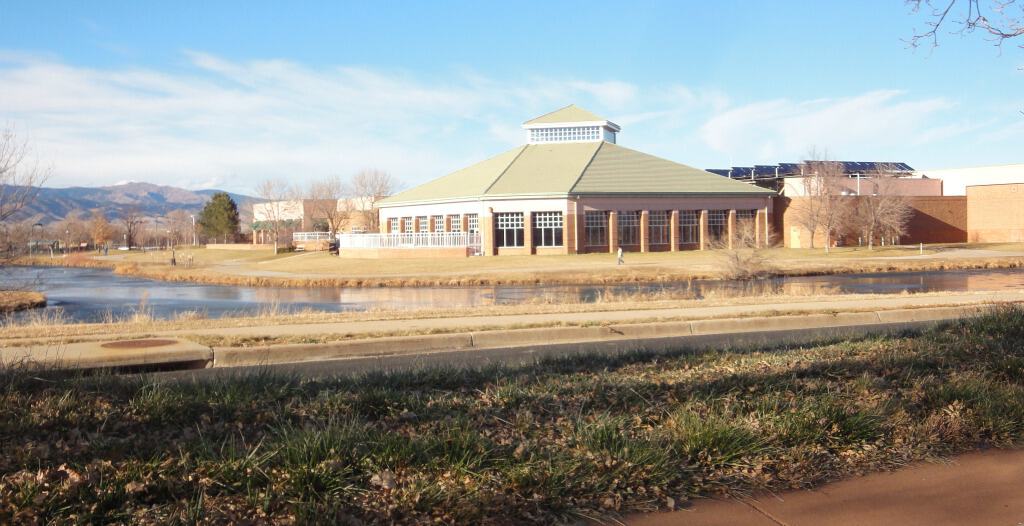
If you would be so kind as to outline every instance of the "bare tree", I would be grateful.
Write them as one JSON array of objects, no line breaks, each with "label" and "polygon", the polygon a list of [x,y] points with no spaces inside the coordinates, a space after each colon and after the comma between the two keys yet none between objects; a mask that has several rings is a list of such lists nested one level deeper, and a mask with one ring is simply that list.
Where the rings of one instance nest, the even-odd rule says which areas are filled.
[{"label": "bare tree", "polygon": [[66,247],[67,251],[72,246],[77,245],[84,239],[88,239],[88,234],[83,210],[70,210],[65,217],[54,226],[58,237]]},{"label": "bare tree", "polygon": [[[925,12],[929,19],[925,24],[926,30],[915,32],[908,42],[912,47],[918,47],[923,42],[929,42],[932,47],[938,47],[940,30],[945,27],[952,26],[950,33],[963,36],[978,31],[985,33],[1000,48],[1004,42],[1024,35],[1024,6],[1013,0],[906,0],[906,4],[911,7],[913,13]],[[1019,46],[1024,48],[1024,43]]]},{"label": "bare tree", "polygon": [[106,217],[102,209],[94,209],[92,213],[89,224],[89,234],[92,241],[97,250],[111,240],[113,235],[113,229]]},{"label": "bare tree", "polygon": [[140,210],[136,207],[131,207],[122,212],[120,219],[121,226],[125,235],[125,241],[128,249],[131,249],[144,228],[145,218]]},{"label": "bare tree", "polygon": [[254,224],[258,224],[264,229],[273,233],[274,253],[278,254],[280,234],[290,216],[295,213],[295,209],[298,204],[295,199],[295,193],[289,183],[280,179],[268,179],[260,183],[256,189],[256,193],[264,202],[253,205],[254,209]]},{"label": "bare tree", "polygon": [[351,195],[355,212],[363,215],[365,227],[369,232],[379,232],[379,220],[375,206],[378,201],[391,195],[397,188],[397,182],[389,173],[375,169],[365,169],[353,176],[351,184]]},{"label": "bare tree", "polygon": [[825,159],[817,159],[812,152],[811,159],[804,162],[802,166],[804,195],[796,204],[794,216],[796,223],[805,229],[809,234],[809,248],[814,248],[814,238],[820,232],[824,236],[825,252],[829,253],[833,241],[843,235],[849,223],[854,203],[847,194],[846,177],[842,163]]},{"label": "bare tree", "polygon": [[762,277],[771,273],[771,266],[764,254],[765,248],[771,246],[771,232],[765,232],[764,239],[758,239],[758,228],[756,214],[752,219],[736,219],[731,246],[727,235],[715,240],[711,243],[721,261],[720,266],[723,270],[725,277],[732,279],[749,279]]},{"label": "bare tree", "polygon": [[347,221],[351,212],[351,201],[347,187],[338,176],[333,176],[310,182],[305,193],[311,204],[311,213],[314,218],[326,220],[329,232],[333,235],[340,231],[343,223]]},{"label": "bare tree", "polygon": [[8,128],[0,131],[0,223],[6,223],[9,218],[23,209],[35,199],[41,186],[48,180],[52,172],[52,168],[41,166],[33,156],[27,140],[18,138],[13,129]]},{"label": "bare tree", "polygon": [[908,199],[899,192],[898,179],[892,167],[881,164],[866,182],[871,191],[871,194],[863,194],[859,197],[855,212],[854,221],[862,236],[867,242],[869,249],[873,249],[876,239],[893,239],[904,235],[912,212]]},{"label": "bare tree", "polygon": [[165,219],[167,223],[167,228],[170,232],[171,243],[173,247],[182,244],[186,240],[191,241],[192,221],[190,214],[184,210],[179,209],[170,212]]}]

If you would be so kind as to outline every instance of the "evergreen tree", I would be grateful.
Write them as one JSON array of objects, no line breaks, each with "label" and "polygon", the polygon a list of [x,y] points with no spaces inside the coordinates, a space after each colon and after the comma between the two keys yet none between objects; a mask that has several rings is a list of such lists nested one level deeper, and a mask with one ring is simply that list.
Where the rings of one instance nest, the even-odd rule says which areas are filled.
[{"label": "evergreen tree", "polygon": [[214,238],[221,237],[226,243],[229,238],[233,239],[239,231],[239,214],[237,205],[231,197],[225,192],[217,192],[204,207],[199,216],[198,222],[206,233]]}]

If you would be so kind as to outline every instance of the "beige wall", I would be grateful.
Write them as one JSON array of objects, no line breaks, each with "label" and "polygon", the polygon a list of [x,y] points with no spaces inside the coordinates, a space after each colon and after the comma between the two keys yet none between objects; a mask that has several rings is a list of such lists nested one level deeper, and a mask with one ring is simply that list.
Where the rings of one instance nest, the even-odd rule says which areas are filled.
[{"label": "beige wall", "polygon": [[950,196],[954,195],[966,196],[968,186],[1015,184],[1024,183],[1024,164],[1012,164],[1008,165],[986,166],[951,169],[928,169],[917,172],[931,178],[942,179],[944,195]]},{"label": "beige wall", "polygon": [[1012,184],[967,186],[967,236],[969,242],[985,243],[1000,242],[1024,242],[1024,183]]},{"label": "beige wall", "polygon": [[[887,181],[888,188],[893,195],[914,196],[943,196],[943,181],[939,179],[912,178],[908,177]],[[871,178],[848,178],[843,180],[843,184],[852,195],[871,195],[875,189]],[[805,177],[793,177],[784,179],[783,195],[792,198],[806,196]]]}]

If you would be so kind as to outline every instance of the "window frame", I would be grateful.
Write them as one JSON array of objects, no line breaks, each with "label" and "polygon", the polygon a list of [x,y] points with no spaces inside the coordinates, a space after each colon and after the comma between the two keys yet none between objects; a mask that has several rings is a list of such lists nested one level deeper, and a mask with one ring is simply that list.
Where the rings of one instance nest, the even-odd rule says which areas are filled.
[{"label": "window frame", "polygon": [[535,212],[531,214],[532,230],[532,242],[535,247],[543,247],[547,248],[564,246],[564,216],[563,212],[557,211],[547,211],[543,212]]},{"label": "window frame", "polygon": [[591,247],[599,247],[608,245],[608,223],[609,211],[585,211],[584,216],[584,246]]},{"label": "window frame", "polygon": [[502,248],[525,248],[525,214],[521,212],[494,213],[495,247]]}]

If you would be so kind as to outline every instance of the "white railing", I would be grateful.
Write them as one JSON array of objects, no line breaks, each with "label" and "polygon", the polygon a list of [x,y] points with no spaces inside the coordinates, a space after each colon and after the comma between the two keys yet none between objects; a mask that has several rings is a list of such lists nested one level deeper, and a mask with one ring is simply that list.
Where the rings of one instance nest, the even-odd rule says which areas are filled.
[{"label": "white railing", "polygon": [[481,242],[481,237],[479,233],[448,232],[437,232],[429,233],[418,233],[359,234],[338,234],[339,249],[363,248],[368,249],[397,248],[455,248],[464,247],[479,249]]},{"label": "white railing", "polygon": [[297,242],[320,241],[328,241],[334,238],[329,232],[293,232],[293,241]]}]

